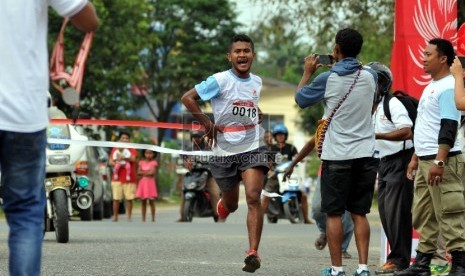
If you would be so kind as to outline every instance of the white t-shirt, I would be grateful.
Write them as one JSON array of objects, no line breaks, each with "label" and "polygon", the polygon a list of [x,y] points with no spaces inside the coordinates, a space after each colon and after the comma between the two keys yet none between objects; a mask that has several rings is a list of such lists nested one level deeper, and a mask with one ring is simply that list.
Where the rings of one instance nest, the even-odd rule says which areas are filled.
[{"label": "white t-shirt", "polygon": [[[392,122],[388,120],[385,114],[384,110],[383,105],[385,98],[379,103],[377,108],[374,114],[373,113],[373,118],[375,133],[389,133],[402,128],[409,127],[409,128],[413,126],[413,123],[409,116],[407,111],[404,105],[396,98],[393,96],[389,102],[389,109],[391,112],[391,116]],[[400,151],[404,150],[404,141],[392,141],[380,139],[377,139],[375,143],[375,154],[378,153],[378,157],[383,157],[394,154]],[[413,143],[412,140],[407,140],[405,143],[405,149],[409,149],[413,147]]]},{"label": "white t-shirt", "polygon": [[85,7],[87,0],[0,0],[0,33],[2,37],[0,45],[0,130],[20,132],[34,132],[45,128],[48,124],[47,103],[47,93],[49,86],[49,72],[47,43],[48,9],[50,5],[58,14],[64,17],[70,17],[74,15]]},{"label": "white t-shirt", "polygon": [[[438,150],[438,137],[440,129],[441,119],[446,119],[455,120],[460,124],[460,113],[456,108],[454,98],[454,79],[452,75],[449,75],[439,80],[433,81],[425,87],[419,102],[418,111],[415,127],[414,143],[415,145],[415,152],[417,156],[425,156],[437,154]],[[462,150],[458,139],[456,139],[453,148],[450,149],[450,152],[458,151]]]},{"label": "white t-shirt", "polygon": [[202,100],[206,101],[210,100],[212,107],[216,125],[237,128],[232,131],[227,131],[217,134],[217,145],[212,149],[219,154],[235,154],[250,151],[258,148],[263,135],[262,130],[258,124],[258,102],[260,97],[262,86],[262,81],[260,77],[252,74],[246,79],[238,78],[230,69],[213,75],[209,77],[204,81],[194,87]]}]

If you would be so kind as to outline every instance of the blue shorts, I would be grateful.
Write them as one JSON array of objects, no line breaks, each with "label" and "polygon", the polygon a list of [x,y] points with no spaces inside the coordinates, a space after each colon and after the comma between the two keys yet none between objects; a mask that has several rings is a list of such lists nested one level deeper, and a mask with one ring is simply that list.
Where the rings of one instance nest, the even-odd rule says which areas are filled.
[{"label": "blue shorts", "polygon": [[329,161],[325,160],[322,162],[321,183],[321,198],[322,196],[321,208],[322,212],[333,215],[342,215],[346,210],[352,213],[364,215],[370,212],[373,196],[379,160],[370,157],[338,161]]},{"label": "blue shorts", "polygon": [[265,147],[258,148],[260,149],[229,156],[215,156],[210,158],[210,170],[219,187],[222,192],[226,192],[232,190],[242,180],[241,175],[242,172],[250,168],[258,168],[262,169],[264,174],[265,174],[269,171],[267,151]]}]

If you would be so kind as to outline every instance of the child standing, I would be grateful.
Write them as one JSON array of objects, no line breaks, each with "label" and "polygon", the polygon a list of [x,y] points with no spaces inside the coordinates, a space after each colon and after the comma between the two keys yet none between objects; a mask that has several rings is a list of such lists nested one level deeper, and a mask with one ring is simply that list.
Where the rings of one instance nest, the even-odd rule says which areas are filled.
[{"label": "child standing", "polygon": [[145,222],[146,218],[147,200],[150,205],[152,223],[155,221],[155,204],[154,200],[158,196],[155,179],[156,169],[158,165],[157,161],[155,160],[156,154],[154,151],[148,150],[147,149],[142,152],[145,159],[139,161],[138,171],[137,174],[141,177],[139,181],[137,190],[136,195],[137,198],[141,199],[142,203],[141,210],[142,208],[142,221]]}]

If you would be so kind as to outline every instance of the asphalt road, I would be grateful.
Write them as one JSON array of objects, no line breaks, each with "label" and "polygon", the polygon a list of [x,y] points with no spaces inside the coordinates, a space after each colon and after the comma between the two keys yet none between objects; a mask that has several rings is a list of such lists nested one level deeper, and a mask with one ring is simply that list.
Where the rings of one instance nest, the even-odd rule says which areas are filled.
[{"label": "asphalt road", "polygon": [[[74,221],[70,222],[70,241],[66,244],[57,244],[53,233],[46,233],[44,240],[42,275],[159,275],[168,276],[193,275],[197,276],[210,275],[251,275],[241,270],[248,245],[245,221],[246,215],[246,207],[242,200],[239,210],[228,218],[227,223],[215,224],[212,218],[194,218],[193,223],[175,223],[178,216],[178,210],[176,206],[157,208],[157,219],[155,223],[148,222],[142,223],[138,209],[129,223],[125,215],[120,215],[120,221],[115,223],[110,220],[88,222]],[[312,243],[319,235],[316,225],[293,225],[283,219],[276,224],[265,223],[259,252],[262,260],[262,267],[253,274],[258,275],[320,275],[320,270],[330,264],[328,250],[317,251]],[[380,225],[377,213],[373,212],[369,217],[372,226],[369,265],[372,272],[380,263]],[[7,224],[0,220],[0,275],[7,275]],[[352,275],[358,264],[354,238],[348,251],[353,255],[352,259],[343,261],[347,275]]]}]

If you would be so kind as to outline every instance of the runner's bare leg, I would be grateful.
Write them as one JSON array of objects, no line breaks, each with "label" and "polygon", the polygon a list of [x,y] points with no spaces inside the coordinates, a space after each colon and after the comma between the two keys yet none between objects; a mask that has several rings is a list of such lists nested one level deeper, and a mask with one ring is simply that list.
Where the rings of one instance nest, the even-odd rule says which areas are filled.
[{"label": "runner's bare leg", "polygon": [[264,178],[265,176],[262,169],[258,168],[250,168],[242,172],[242,177],[244,184],[245,188],[246,198],[248,209],[247,220],[247,224],[249,239],[249,250],[258,250],[259,245],[261,237],[263,226],[263,214],[261,206],[261,193],[263,188]]}]

